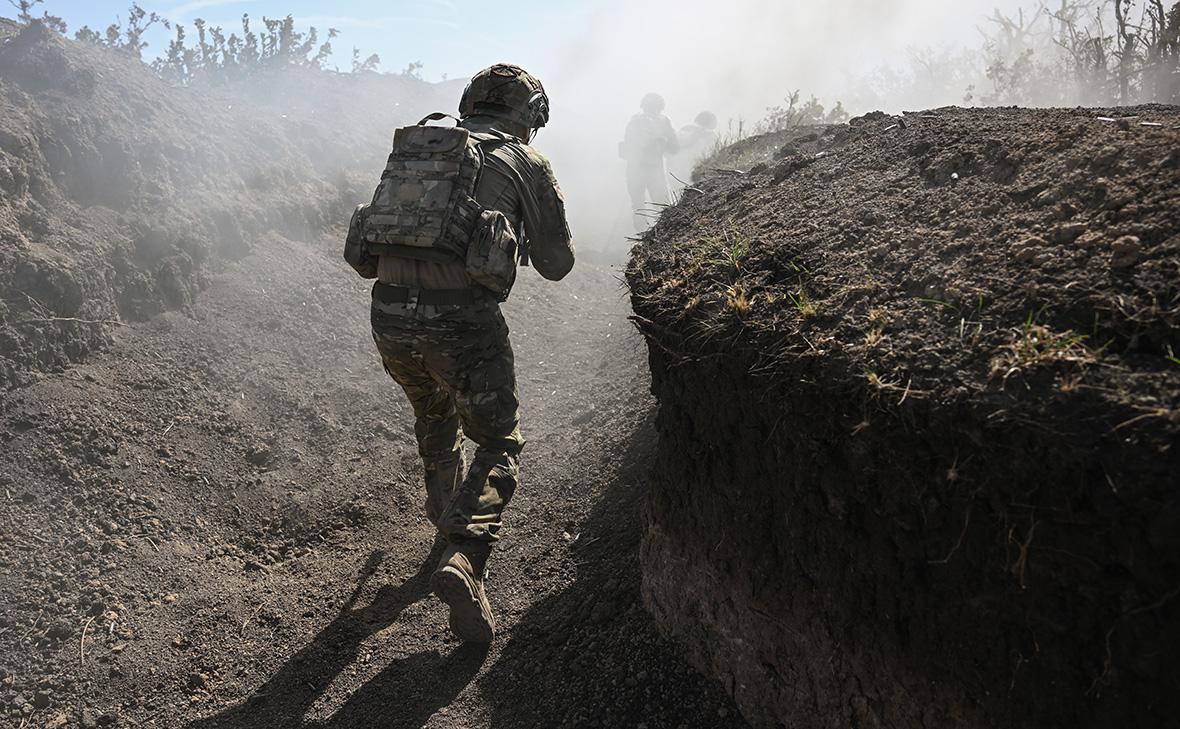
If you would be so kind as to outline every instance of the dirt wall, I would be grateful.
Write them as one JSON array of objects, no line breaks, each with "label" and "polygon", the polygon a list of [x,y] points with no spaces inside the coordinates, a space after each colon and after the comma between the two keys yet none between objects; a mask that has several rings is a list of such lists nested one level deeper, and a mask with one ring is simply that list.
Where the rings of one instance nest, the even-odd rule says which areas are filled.
[{"label": "dirt wall", "polygon": [[[706,176],[637,246],[628,274],[637,324],[648,338],[660,437],[642,552],[645,601],[664,631],[679,641],[698,668],[722,680],[752,724],[767,727],[1048,727],[1160,726],[1176,715],[1180,509],[1175,499],[1180,368],[1175,360],[1178,242],[1175,109],[1119,111],[1134,120],[1104,121],[1110,111],[942,110],[893,118],[875,115],[823,131],[780,135],[766,159],[744,172]],[[1116,244],[1123,235],[1135,236],[1133,254]]]},{"label": "dirt wall", "polygon": [[125,53],[67,40],[35,23],[26,28],[5,21],[0,58],[0,389],[16,386],[82,358],[108,341],[112,327],[190,304],[211,268],[245,255],[259,236],[270,231],[306,241],[345,218],[352,206],[368,197],[394,127],[445,102],[453,106],[454,89],[403,76],[345,75],[310,69],[272,69],[218,87],[174,88],[157,78],[145,64]]}]

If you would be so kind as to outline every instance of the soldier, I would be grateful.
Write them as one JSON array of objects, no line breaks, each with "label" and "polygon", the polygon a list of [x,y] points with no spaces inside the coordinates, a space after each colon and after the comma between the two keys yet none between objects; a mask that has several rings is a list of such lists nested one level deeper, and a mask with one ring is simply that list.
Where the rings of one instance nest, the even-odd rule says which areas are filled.
[{"label": "soldier", "polygon": [[[372,204],[358,208],[350,228],[345,255],[362,276],[378,278],[372,293],[371,321],[374,339],[387,373],[404,389],[416,416],[415,432],[425,470],[426,514],[448,543],[430,583],[434,593],[450,607],[450,628],[463,642],[491,642],[496,626],[484,588],[487,560],[501,529],[501,515],[518,484],[519,455],[525,442],[520,431],[513,354],[499,305],[515,280],[517,243],[543,278],[560,281],[574,266],[574,248],[566,221],[563,197],[549,162],[529,145],[534,132],[549,121],[548,99],[540,81],[517,66],[498,63],[473,77],[460,102],[460,133],[477,162],[469,180],[453,163],[398,163],[414,150],[413,138],[427,139],[434,155],[456,131],[427,125],[398,130],[394,151]],[[467,180],[473,193],[458,207],[442,198],[450,225],[437,240],[421,233],[432,222],[441,184],[463,186]],[[488,257],[504,251],[509,255],[489,284]],[[461,447],[464,435],[478,445],[470,467],[465,467]],[[420,229],[408,232],[404,226],[410,217]],[[391,209],[400,215],[378,215]]]},{"label": "soldier", "polygon": [[646,221],[641,211],[647,201],[660,205],[666,205],[669,201],[669,194],[664,157],[677,153],[679,146],[677,136],[669,119],[662,113],[665,106],[664,98],[655,93],[649,93],[641,100],[641,112],[632,117],[625,130],[624,139],[619,145],[620,156],[628,162],[626,172],[628,191],[632,202],[633,220],[636,232],[641,231],[646,227]]},{"label": "soldier", "polygon": [[702,111],[696,117],[693,123],[684,126],[678,131],[679,151],[671,162],[671,171],[680,183],[685,185],[690,183],[693,170],[698,162],[716,149],[718,141],[716,130],[718,123],[716,115],[709,111]]}]

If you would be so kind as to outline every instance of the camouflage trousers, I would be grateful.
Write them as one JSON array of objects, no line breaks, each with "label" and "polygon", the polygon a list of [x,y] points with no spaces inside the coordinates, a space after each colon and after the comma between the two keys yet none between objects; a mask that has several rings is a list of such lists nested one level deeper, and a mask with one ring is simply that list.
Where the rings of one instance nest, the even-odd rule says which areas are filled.
[{"label": "camouflage trousers", "polygon": [[633,162],[628,164],[626,174],[628,192],[631,198],[633,221],[636,231],[640,232],[649,227],[653,219],[652,208],[665,205],[669,202],[670,196],[664,164],[642,164]]},{"label": "camouflage trousers", "polygon": [[[427,515],[449,542],[485,548],[498,539],[502,513],[518,485],[519,469],[518,455],[525,443],[520,433],[514,361],[506,324],[496,302],[489,297],[471,305],[372,302],[371,319],[374,339],[387,373],[404,389],[416,416],[415,433],[425,472]],[[478,446],[470,466],[465,468],[462,451],[464,435]]]}]

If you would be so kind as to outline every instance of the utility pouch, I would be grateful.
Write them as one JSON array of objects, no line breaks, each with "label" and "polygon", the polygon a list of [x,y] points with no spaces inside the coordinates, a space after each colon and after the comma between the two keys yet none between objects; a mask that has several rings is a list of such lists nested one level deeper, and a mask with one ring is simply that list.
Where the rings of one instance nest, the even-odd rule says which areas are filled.
[{"label": "utility pouch", "polygon": [[484,210],[480,215],[467,251],[466,270],[472,281],[487,289],[501,302],[506,300],[515,281],[518,262],[519,246],[516,234],[511,223],[503,213],[493,210]]},{"label": "utility pouch", "polygon": [[369,279],[376,278],[378,274],[378,258],[368,252],[363,232],[368,211],[370,206],[363,204],[357,206],[351,218],[344,248],[344,259],[362,278]]}]

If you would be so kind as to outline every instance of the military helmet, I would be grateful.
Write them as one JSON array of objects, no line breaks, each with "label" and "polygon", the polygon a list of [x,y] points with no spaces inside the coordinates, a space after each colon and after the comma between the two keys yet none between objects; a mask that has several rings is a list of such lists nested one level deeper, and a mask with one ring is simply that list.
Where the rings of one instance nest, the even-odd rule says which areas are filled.
[{"label": "military helmet", "polygon": [[494,65],[476,74],[465,89],[459,105],[460,117],[465,118],[474,114],[488,114],[501,117],[531,129],[538,129],[545,126],[549,119],[549,101],[541,82],[518,66],[504,63]]},{"label": "military helmet", "polygon": [[665,109],[665,100],[659,93],[652,92],[646,94],[642,99],[640,103],[641,110],[651,114],[659,114]]}]

